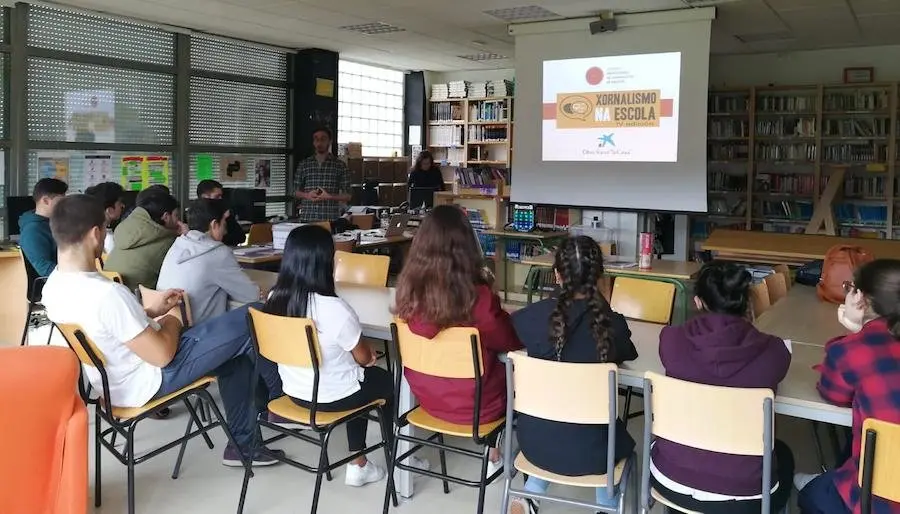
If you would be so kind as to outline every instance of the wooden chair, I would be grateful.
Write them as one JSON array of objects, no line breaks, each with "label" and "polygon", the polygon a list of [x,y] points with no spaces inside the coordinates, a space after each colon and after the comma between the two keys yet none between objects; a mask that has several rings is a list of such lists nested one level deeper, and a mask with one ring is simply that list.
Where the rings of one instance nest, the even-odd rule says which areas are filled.
[{"label": "wooden chair", "polygon": [[[675,301],[675,285],[671,283],[622,276],[614,279],[612,290],[610,304],[613,309],[627,318],[659,324],[667,324],[671,322]],[[624,422],[627,426],[628,420],[642,416],[643,412],[631,413],[630,409],[633,396],[641,396],[641,392],[636,392],[633,387],[627,387],[625,391],[624,412]]]},{"label": "wooden chair", "polygon": [[773,304],[786,297],[788,292],[786,280],[783,274],[777,272],[769,275],[764,279],[765,285],[767,290],[770,303]]},{"label": "wooden chair", "polygon": [[247,238],[247,245],[261,245],[273,243],[273,231],[271,223],[258,223],[250,226]]},{"label": "wooden chair", "polygon": [[785,279],[786,289],[789,290],[792,286],[792,277],[790,269],[787,265],[783,264],[779,264],[772,267],[775,272],[783,275]]},{"label": "wooden chair", "polygon": [[[269,422],[265,416],[259,416],[258,425],[280,433],[269,439],[261,442],[255,441],[258,445],[251,453],[259,451],[294,467],[315,474],[316,480],[312,502],[311,513],[316,514],[323,475],[331,481],[331,471],[359,457],[383,448],[388,462],[390,462],[388,413],[384,412],[384,400],[376,400],[360,408],[337,412],[322,412],[317,409],[321,360],[321,352],[314,323],[311,319],[277,316],[250,307],[248,315],[252,339],[258,354],[279,365],[311,369],[313,376],[311,409],[303,408],[286,395],[268,402],[268,411],[302,425],[316,435],[311,435],[299,430],[291,430]],[[334,429],[347,422],[362,417],[369,418],[373,413],[377,416],[382,432],[382,441],[355,452],[331,464],[327,452],[329,439]],[[317,465],[308,465],[271,452],[266,445],[286,437],[293,437],[320,447]],[[252,473],[248,467],[244,476],[237,514],[242,514],[250,477]],[[256,380],[249,395],[255,397]],[[297,339],[288,336],[293,334]]]},{"label": "wooden chair", "polygon": [[750,285],[750,299],[752,318],[755,319],[771,307],[771,303],[767,285],[765,281]]},{"label": "wooden chair", "polygon": [[351,216],[351,223],[357,227],[362,230],[370,230],[374,228],[376,223],[376,218],[374,214],[355,214]]},{"label": "wooden chair", "polygon": [[[83,365],[97,375],[102,385],[99,399],[91,399],[87,390],[81,389],[82,397],[86,403],[94,403],[95,461],[95,507],[101,507],[101,447],[105,447],[117,460],[127,467],[127,479],[128,513],[133,514],[135,510],[135,485],[134,466],[177,446],[181,446],[172,477],[177,480],[187,442],[197,436],[202,436],[211,450],[214,446],[207,432],[221,426],[230,444],[237,445],[217,405],[206,388],[215,380],[211,377],[204,377],[173,393],[150,401],[141,407],[120,407],[111,405],[108,374],[105,368],[106,357],[76,324],[57,324],[58,328]],[[185,435],[151,451],[138,456],[134,447],[134,434],[137,424],[155,412],[183,401],[190,415]],[[200,398],[212,408],[216,421],[204,424],[200,420],[190,401],[191,398]],[[124,448],[120,451],[116,446],[115,437],[118,433],[125,438]],[[250,470],[250,462],[242,457],[246,470]],[[101,420],[109,427],[104,430]],[[198,430],[192,430],[195,423]]]},{"label": "wooden chair", "polygon": [[868,417],[864,422],[859,474],[858,481],[861,491],[860,495],[861,513],[868,514],[872,513],[872,500],[874,496],[895,502],[900,502],[900,471],[897,464],[900,459],[900,424],[883,421]]},{"label": "wooden chair", "polygon": [[[399,398],[404,367],[417,372],[435,377],[474,380],[475,386],[473,424],[454,424],[436,418],[417,406],[401,414],[397,403],[394,409],[394,434],[387,488],[384,501],[384,513],[389,512],[389,499],[394,487],[394,472],[396,468],[442,480],[445,494],[449,493],[449,482],[478,489],[477,514],[483,514],[486,486],[502,475],[502,470],[498,470],[490,476],[486,476],[489,459],[490,441],[495,440],[504,426],[504,418],[481,424],[481,400],[483,365],[480,339],[477,329],[469,327],[447,328],[432,339],[415,335],[404,321],[397,319],[391,326],[394,346],[392,350],[394,375],[394,397]],[[481,461],[480,473],[476,481],[448,474],[446,463],[447,451]],[[440,457],[441,471],[437,472],[417,468],[403,462],[424,447],[437,448]],[[444,444],[444,436],[469,438],[479,447],[480,451]],[[410,425],[433,433],[427,437],[403,434],[401,430]],[[412,448],[398,456],[398,446],[400,441],[412,442]]]},{"label": "wooden chair", "polygon": [[671,322],[675,296],[675,286],[669,283],[622,276],[615,279],[613,285],[610,303],[613,309],[627,318],[661,324],[667,324]]},{"label": "wooden chair", "polygon": [[355,247],[356,241],[352,239],[348,239],[350,240],[345,240],[335,241],[334,244],[336,252],[341,252],[352,253]]},{"label": "wooden chair", "polygon": [[[615,462],[618,385],[616,364],[594,364],[566,363],[533,358],[519,352],[510,352],[506,363],[507,381],[507,406],[504,451],[504,462],[514,462],[504,470],[505,486],[501,513],[507,513],[510,496],[555,501],[586,508],[593,512],[609,512],[607,507],[570,498],[544,495],[537,496],[522,489],[513,489],[511,485],[513,477],[512,467],[528,476],[533,476],[553,483],[579,487],[606,488],[608,498],[618,498],[616,513],[624,513],[626,487],[635,476],[633,455]],[[613,470],[611,481],[609,473],[599,475],[569,476],[559,475],[543,469],[532,463],[520,451],[513,461],[514,412],[552,421],[588,425],[608,425],[606,464],[608,470]]]},{"label": "wooden chair", "polygon": [[123,285],[123,279],[120,273],[113,271],[108,271],[100,270],[100,273],[108,279]]},{"label": "wooden chair", "polygon": [[[774,393],[767,388],[752,389],[714,386],[684,381],[647,371],[644,378],[645,412],[641,494],[642,512],[650,512],[653,499],[678,512],[692,514],[692,512],[672,502],[650,486],[650,470],[651,438],[656,437],[695,449],[728,454],[763,457],[761,488],[761,513],[771,513],[772,454],[774,447]],[[780,484],[779,487],[790,487],[792,484]]]},{"label": "wooden chair", "polygon": [[335,254],[335,281],[353,284],[385,287],[387,283],[390,261],[389,256],[350,253],[338,250]]},{"label": "wooden chair", "polygon": [[[48,277],[41,277],[26,258],[23,252],[20,251],[18,258],[20,262],[26,278],[26,300],[28,306],[25,315],[25,324],[23,328],[20,344],[21,347],[27,345],[29,327],[31,326],[31,319],[33,314],[44,310],[41,300],[42,290],[46,282]],[[48,346],[52,337],[52,327],[47,342]]]}]

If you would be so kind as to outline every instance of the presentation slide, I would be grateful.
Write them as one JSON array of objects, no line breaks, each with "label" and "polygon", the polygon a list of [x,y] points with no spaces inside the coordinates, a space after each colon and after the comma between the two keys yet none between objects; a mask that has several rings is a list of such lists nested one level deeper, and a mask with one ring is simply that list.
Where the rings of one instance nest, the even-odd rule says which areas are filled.
[{"label": "presentation slide", "polygon": [[678,162],[678,113],[681,76],[681,52],[658,53],[543,61],[543,86],[542,161],[665,162]]}]

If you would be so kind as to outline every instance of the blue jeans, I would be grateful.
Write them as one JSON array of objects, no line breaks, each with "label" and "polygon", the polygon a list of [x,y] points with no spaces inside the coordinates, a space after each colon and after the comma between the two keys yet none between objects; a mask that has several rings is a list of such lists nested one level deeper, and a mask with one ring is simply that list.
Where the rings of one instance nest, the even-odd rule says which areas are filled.
[{"label": "blue jeans", "polygon": [[851,514],[849,510],[838,492],[834,482],[834,475],[833,470],[820,475],[807,484],[798,494],[798,503],[801,514]]},{"label": "blue jeans", "polygon": [[[162,369],[162,383],[155,397],[158,398],[172,393],[205,376],[212,375],[216,376],[225,411],[226,420],[239,447],[246,453],[255,437],[261,436],[256,422],[257,412],[251,390],[254,380],[260,380],[254,373],[256,354],[250,339],[247,310],[252,305],[246,305],[190,328],[182,334],[177,351],[172,361]],[[275,367],[260,367],[260,373],[269,390],[269,397],[274,398],[281,395],[281,383]]]},{"label": "blue jeans", "polygon": [[[549,482],[534,476],[529,476],[525,483],[524,489],[529,492],[537,494],[546,494],[550,484]],[[618,504],[618,498],[614,496],[611,500],[607,496],[607,488],[596,488],[596,504],[611,507],[616,507]]]}]

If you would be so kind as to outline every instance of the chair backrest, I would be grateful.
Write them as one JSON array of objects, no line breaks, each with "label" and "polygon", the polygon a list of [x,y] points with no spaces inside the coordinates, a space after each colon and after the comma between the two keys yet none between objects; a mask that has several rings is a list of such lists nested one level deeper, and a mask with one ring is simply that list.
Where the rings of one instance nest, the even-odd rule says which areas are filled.
[{"label": "chair backrest", "polygon": [[[714,386],[685,381],[649,372],[644,375],[649,391],[645,388],[645,401],[650,407],[653,417],[646,418],[652,435],[692,448],[722,453],[751,456],[763,456],[765,448],[763,433],[765,417],[764,405],[767,400],[774,401],[774,393],[769,389],[752,389]],[[773,442],[768,441],[771,450]]]},{"label": "chair backrest", "polygon": [[570,363],[538,359],[519,352],[511,352],[507,355],[513,365],[514,411],[548,420],[580,424],[608,424],[617,411],[617,368],[616,364]]},{"label": "chair backrest", "polygon": [[863,434],[858,481],[862,490],[861,501],[863,514],[870,512],[872,495],[895,502],[900,502],[900,450],[900,424],[892,423],[872,418],[864,420],[862,432]]},{"label": "chair backrest", "polygon": [[[185,294],[177,311],[177,315],[185,328],[193,327],[193,320],[189,297]],[[161,292],[157,290],[148,288],[139,284],[137,293],[140,301],[145,308],[161,296]]]},{"label": "chair backrest", "polygon": [[250,226],[249,232],[247,238],[247,244],[252,245],[258,245],[272,243],[273,241],[273,231],[271,223],[258,223]]},{"label": "chair backrest", "polygon": [[403,367],[425,374],[445,378],[464,378],[473,379],[477,376],[481,376],[484,370],[481,346],[478,330],[472,327],[456,327],[445,329],[432,339],[427,338],[414,334],[409,328],[408,324],[396,318],[391,328]]},{"label": "chair backrest", "polygon": [[362,230],[369,230],[375,227],[376,218],[374,214],[355,214],[351,216],[351,223],[357,227]]},{"label": "chair backrest", "polygon": [[0,482],[6,494],[0,494],[0,513],[49,513],[84,514],[87,510],[88,472],[88,425],[85,405],[77,393],[80,368],[77,360],[68,349],[50,346],[0,348],[0,423],[3,427],[3,436],[0,440],[0,451],[4,457],[0,462]]},{"label": "chair backrest", "polygon": [[[266,313],[254,308],[249,308],[249,314],[251,334],[260,355],[277,364],[317,369],[321,362],[321,352],[314,323],[311,319],[281,316]],[[299,337],[306,340],[306,344],[298,344],[294,337]]]},{"label": "chair backrest", "polygon": [[78,325],[72,324],[56,324],[57,329],[62,333],[67,342],[83,365],[93,368],[102,368],[106,361],[104,354],[99,350],[93,342],[83,331]]},{"label": "chair backrest", "polygon": [[97,271],[102,273],[104,270],[103,264],[104,260],[100,258],[96,258],[98,259],[95,259],[95,264]]},{"label": "chair backrest", "polygon": [[357,242],[353,239],[346,240],[334,241],[334,244],[336,252],[343,252],[352,253],[356,243]]},{"label": "chair backrest", "polygon": [[390,256],[361,254],[339,251],[335,252],[335,281],[338,282],[385,287],[387,283],[390,261]]},{"label": "chair backrest", "polygon": [[671,283],[628,277],[616,277],[613,286],[610,304],[615,311],[628,318],[655,323],[668,324],[671,320],[675,296],[675,286]]},{"label": "chair backrest", "polygon": [[790,290],[792,286],[792,281],[790,268],[784,264],[779,264],[772,267],[775,272],[783,275],[785,279],[786,289]]},{"label": "chair backrest", "polygon": [[771,307],[771,302],[769,296],[767,284],[764,281],[750,285],[750,301],[753,317],[756,318],[766,311]]},{"label": "chair backrest", "polygon": [[776,272],[769,275],[764,280],[768,294],[770,303],[774,304],[783,298],[787,296],[787,286],[784,274]]},{"label": "chair backrest", "polygon": [[100,274],[111,280],[116,283],[123,284],[123,279],[120,273],[114,271],[110,271],[100,270]]}]

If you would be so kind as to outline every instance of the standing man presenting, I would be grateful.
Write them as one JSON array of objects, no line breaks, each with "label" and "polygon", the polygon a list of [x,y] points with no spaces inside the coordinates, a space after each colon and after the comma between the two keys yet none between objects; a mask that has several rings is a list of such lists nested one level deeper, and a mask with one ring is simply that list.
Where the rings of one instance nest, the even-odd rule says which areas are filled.
[{"label": "standing man presenting", "polygon": [[300,222],[333,221],[341,216],[341,203],[349,203],[351,196],[351,185],[349,172],[345,164],[331,153],[332,135],[330,129],[323,127],[313,131],[314,155],[300,162],[297,167],[294,182],[295,197],[300,201]]}]

